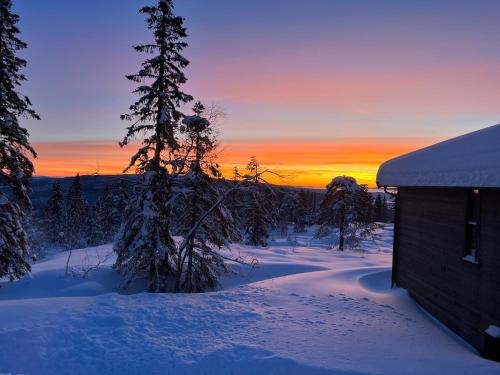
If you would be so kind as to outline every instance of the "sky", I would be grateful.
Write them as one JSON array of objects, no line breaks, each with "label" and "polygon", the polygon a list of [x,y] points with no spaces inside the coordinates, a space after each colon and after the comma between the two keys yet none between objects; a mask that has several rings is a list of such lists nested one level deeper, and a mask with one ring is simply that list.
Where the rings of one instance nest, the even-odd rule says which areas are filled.
[{"label": "sky", "polygon": [[[376,170],[383,161],[430,144],[500,122],[500,0],[425,0],[413,1],[385,0],[261,0],[245,1],[223,0],[177,0],[175,12],[185,18],[189,34],[185,55],[191,62],[186,74],[189,80],[184,90],[207,104],[218,104],[227,115],[219,126],[221,145],[219,155],[223,170],[229,174],[235,164],[241,168],[253,154],[264,165],[287,176],[277,183],[323,188],[334,176],[348,174],[374,187]],[[14,10],[20,15],[22,36],[30,47],[21,54],[28,60],[27,77],[21,91],[28,95],[41,116],[41,121],[23,121],[40,156],[35,162],[37,175],[63,176],[98,172],[102,174],[120,173],[134,151],[133,145],[121,150],[118,146],[128,124],[119,118],[134,100],[133,86],[124,76],[137,71],[142,58],[130,46],[149,41],[151,36],[138,9],[154,2],[131,0],[15,0]]]}]

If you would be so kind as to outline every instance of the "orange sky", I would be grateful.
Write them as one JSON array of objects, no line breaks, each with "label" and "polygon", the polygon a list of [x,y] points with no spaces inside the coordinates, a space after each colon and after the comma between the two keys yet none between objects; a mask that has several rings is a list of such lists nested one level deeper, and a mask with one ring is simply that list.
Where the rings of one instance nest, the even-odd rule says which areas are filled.
[{"label": "orange sky", "polygon": [[[371,138],[369,139],[346,139],[334,141],[316,141],[312,140],[300,141],[246,141],[238,140],[226,141],[220,146],[219,159],[223,172],[227,176],[231,176],[234,165],[243,170],[251,155],[256,156],[262,165],[276,172],[287,176],[283,181],[270,177],[271,182],[288,185],[314,187],[324,187],[334,176],[347,174],[355,177],[361,182],[375,187],[375,176],[379,165],[385,160],[425,146],[434,143],[437,139],[423,138],[388,138],[384,139]],[[70,176],[77,173],[84,174],[116,174],[122,171],[135,149],[133,145],[123,149],[118,148],[117,142],[109,141],[76,141],[72,142],[37,142],[35,146],[40,156],[35,162],[37,176]]]},{"label": "orange sky", "polygon": [[[309,1],[265,1],[265,12],[253,2],[183,0],[176,2],[176,12],[185,18],[189,36],[184,56],[191,62],[186,71],[188,82],[181,89],[208,105],[216,104],[228,115],[218,126],[223,144],[220,160],[224,171],[229,177],[234,166],[243,167],[253,154],[261,164],[289,177],[279,184],[323,187],[336,175],[351,175],[373,187],[377,168],[383,161],[441,140],[464,134],[498,123],[500,116],[500,50],[498,46],[500,1],[484,1],[479,5],[472,1],[366,1],[360,2],[321,0]],[[119,118],[138,97],[131,92],[137,87],[124,77],[137,71],[145,56],[137,53],[130,45],[150,42],[152,34],[137,11],[137,0],[68,2],[64,0],[16,2],[23,38],[30,46],[22,53],[28,62],[22,93],[28,95],[42,121],[21,120],[40,156],[36,163],[37,175],[63,176],[98,172],[102,174],[119,173],[134,152],[134,146],[119,150],[116,140],[122,137],[128,124]],[[181,110],[189,115],[190,105]]]}]

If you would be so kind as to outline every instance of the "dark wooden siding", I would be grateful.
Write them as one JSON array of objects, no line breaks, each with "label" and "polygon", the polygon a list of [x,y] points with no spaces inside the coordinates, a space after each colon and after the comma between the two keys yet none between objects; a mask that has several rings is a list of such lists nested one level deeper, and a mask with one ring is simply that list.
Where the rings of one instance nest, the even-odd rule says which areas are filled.
[{"label": "dark wooden siding", "polygon": [[482,352],[484,330],[491,324],[500,325],[500,190],[481,190],[481,212],[479,258],[478,265],[464,261],[466,242],[467,189],[399,188],[399,216],[396,278],[398,286],[406,288],[415,299],[425,308]]}]

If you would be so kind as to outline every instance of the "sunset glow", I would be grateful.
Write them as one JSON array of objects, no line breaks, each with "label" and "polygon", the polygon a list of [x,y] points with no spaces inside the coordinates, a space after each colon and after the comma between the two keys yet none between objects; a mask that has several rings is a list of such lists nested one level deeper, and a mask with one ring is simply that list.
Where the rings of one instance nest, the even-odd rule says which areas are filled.
[{"label": "sunset glow", "polygon": [[[323,187],[335,176],[346,174],[356,177],[359,182],[375,187],[375,176],[379,165],[385,160],[430,144],[436,140],[428,139],[346,139],[337,141],[308,141],[304,142],[294,141],[227,141],[219,146],[218,157],[224,176],[231,179],[235,165],[243,172],[250,156],[256,156],[264,169],[269,169],[284,176],[283,179],[269,175],[269,180],[274,183],[294,186]],[[71,176],[77,173],[84,174],[119,174],[125,168],[132,153],[132,147],[120,148],[116,142],[107,141],[95,142],[40,142],[35,145],[39,153],[39,158],[36,163],[38,176]]]},{"label": "sunset glow", "polygon": [[[189,35],[186,56],[191,62],[186,72],[188,82],[183,89],[206,104],[216,103],[228,116],[219,126],[221,147],[220,162],[227,177],[235,165],[241,169],[253,154],[265,166],[288,176],[285,180],[272,180],[280,184],[322,187],[335,175],[351,175],[373,187],[377,167],[387,159],[432,143],[498,123],[500,116],[500,55],[498,47],[500,2],[484,0],[480,4],[439,0],[412,2],[393,1],[352,3],[332,0],[297,1],[273,0],[251,2],[183,0],[175,3],[177,13],[185,17]],[[42,121],[23,121],[40,156],[35,163],[37,176],[65,176],[77,173],[120,173],[135,150],[131,147],[120,150],[116,143],[125,133],[127,123],[119,119],[136,97],[132,92],[135,87],[124,78],[140,66],[141,58],[130,46],[150,39],[135,0],[85,1],[69,5],[66,0],[52,0],[44,2],[17,1],[15,5],[21,17],[21,28],[29,47],[25,53],[30,62],[26,72],[30,78],[23,87],[42,117]],[[183,111],[190,114],[190,104]]]}]

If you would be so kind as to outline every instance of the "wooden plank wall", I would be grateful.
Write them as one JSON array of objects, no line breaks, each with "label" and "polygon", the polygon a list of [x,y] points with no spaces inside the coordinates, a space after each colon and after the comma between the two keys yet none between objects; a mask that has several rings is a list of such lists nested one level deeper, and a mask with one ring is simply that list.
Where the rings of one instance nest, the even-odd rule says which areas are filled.
[{"label": "wooden plank wall", "polygon": [[482,190],[479,264],[473,264],[464,260],[466,241],[465,231],[466,225],[467,189],[399,188],[399,227],[397,269],[397,284],[405,289],[425,308],[480,351],[483,349],[483,332],[491,323],[500,327],[500,190]]}]

